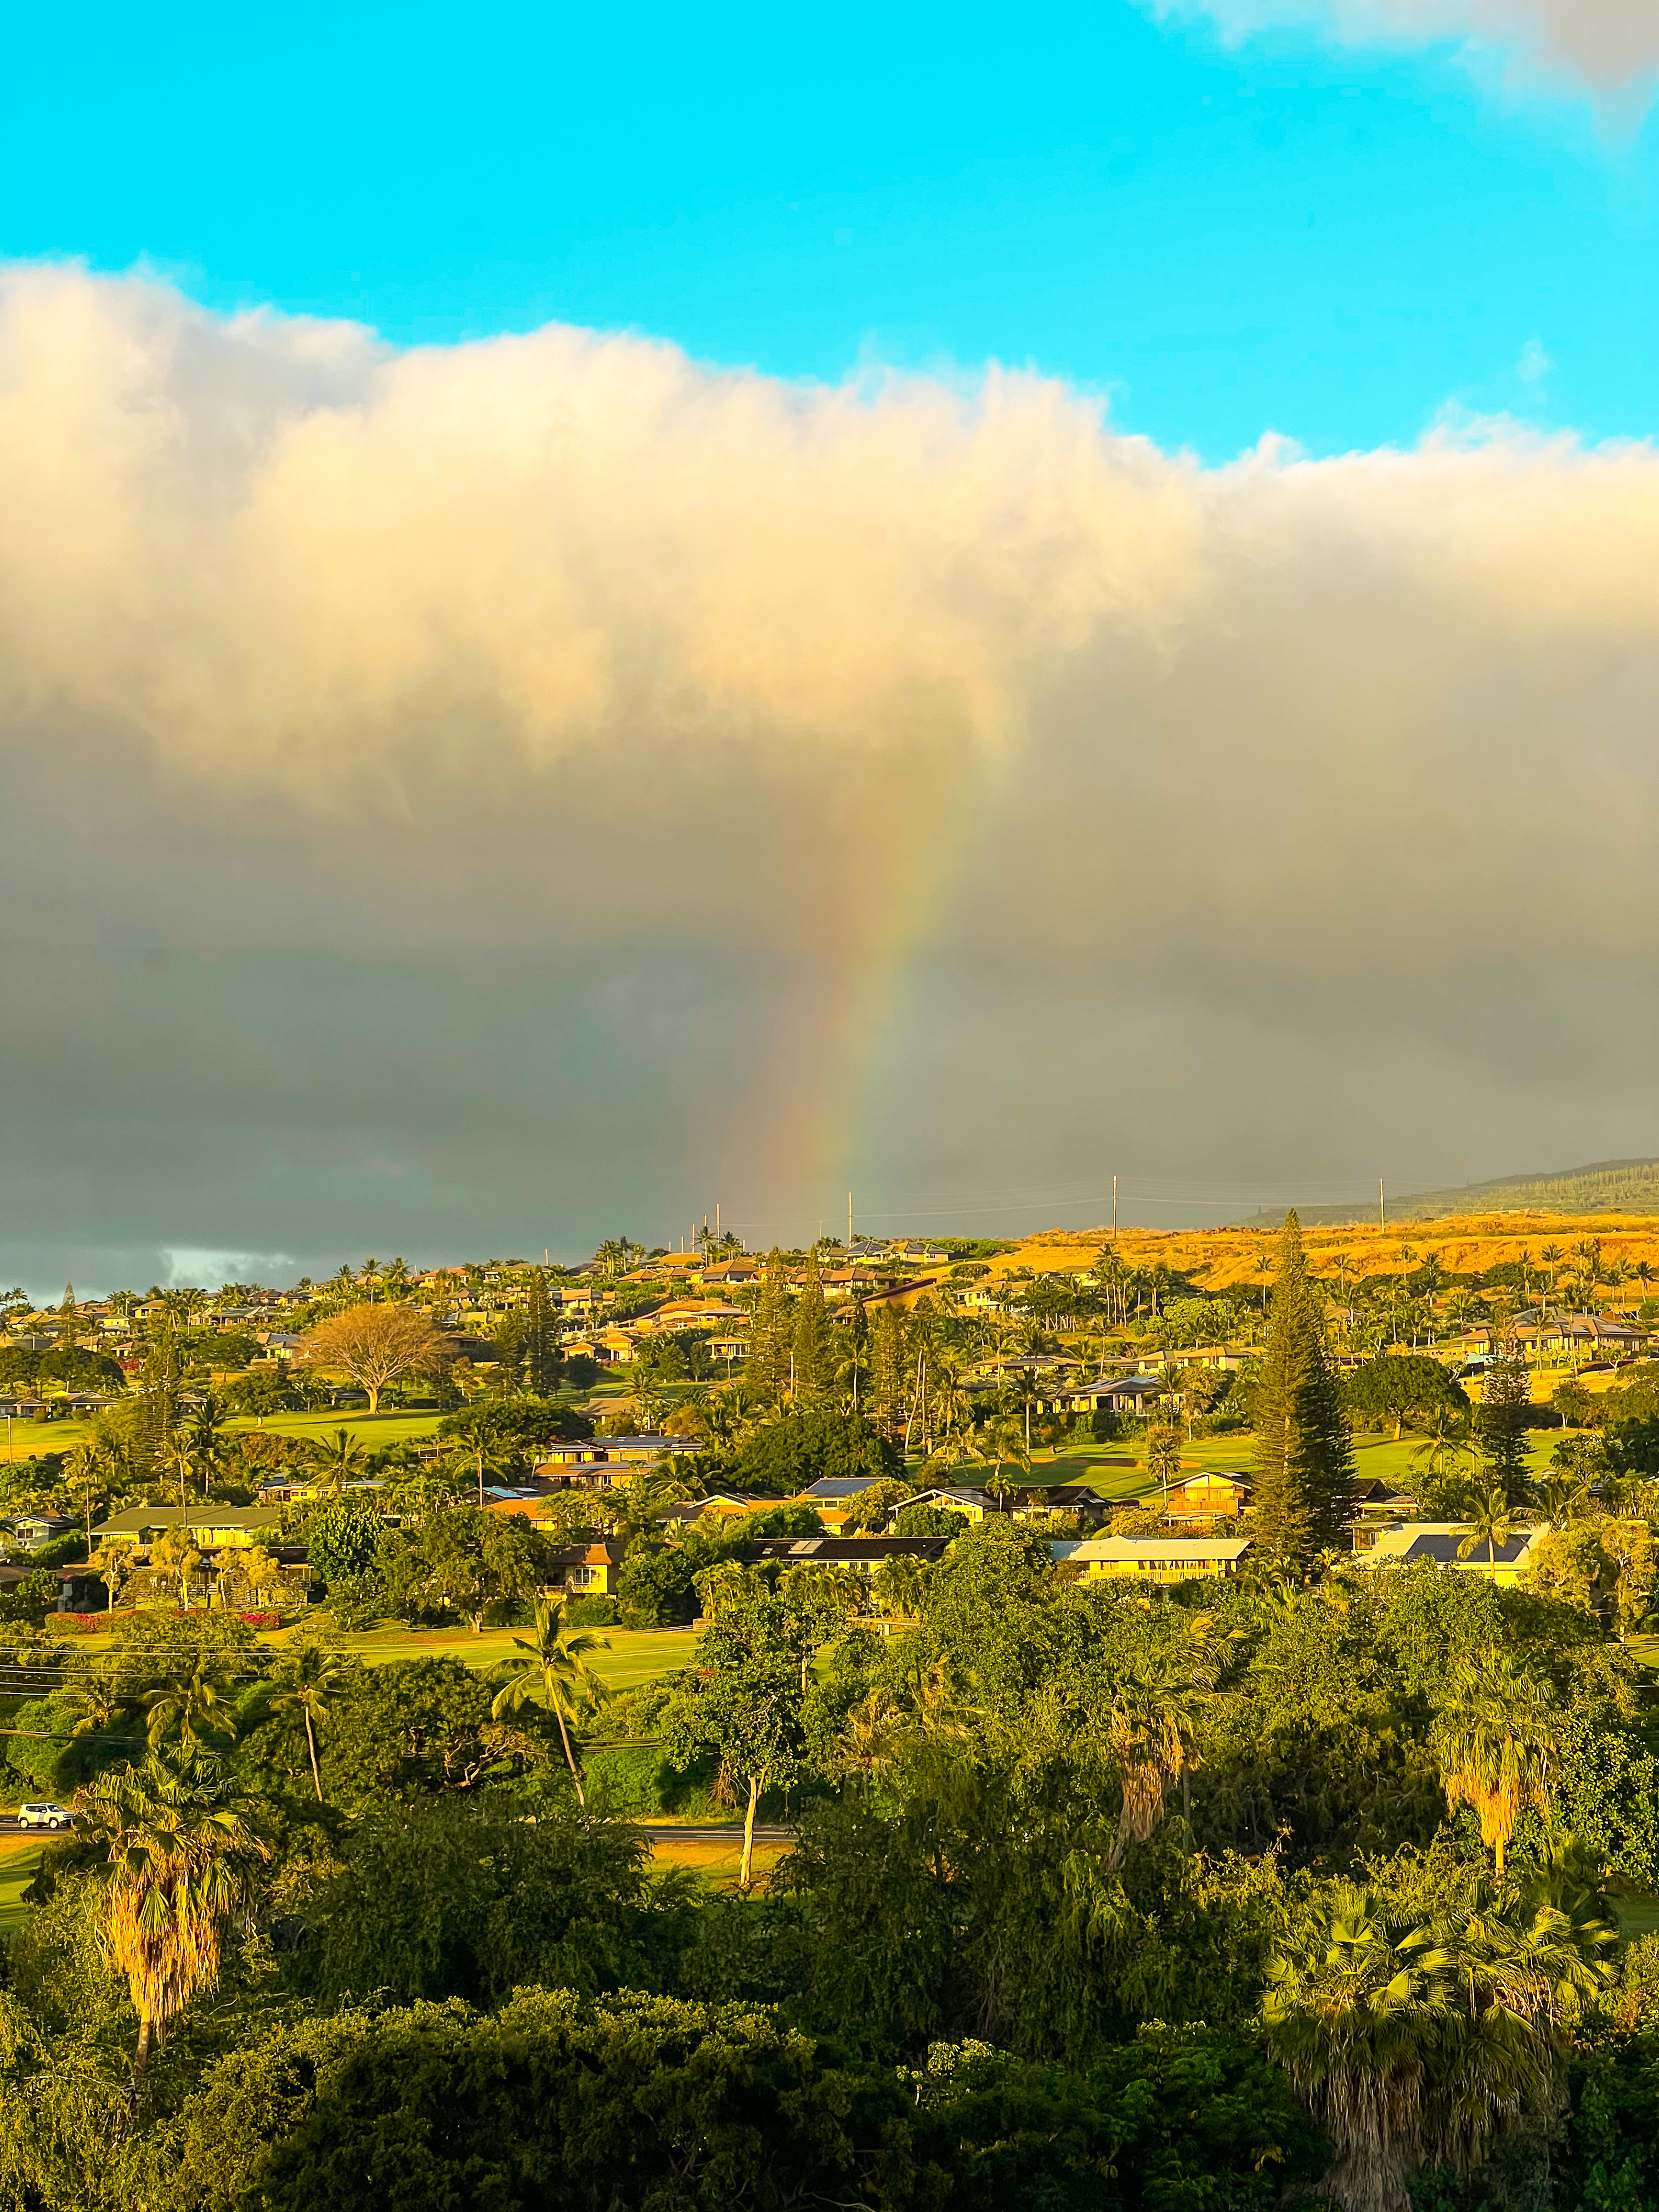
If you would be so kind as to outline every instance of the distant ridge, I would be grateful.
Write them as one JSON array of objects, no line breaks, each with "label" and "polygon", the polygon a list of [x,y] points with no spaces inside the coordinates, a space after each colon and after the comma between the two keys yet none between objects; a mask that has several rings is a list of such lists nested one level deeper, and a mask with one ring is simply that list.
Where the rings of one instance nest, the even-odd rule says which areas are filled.
[{"label": "distant ridge", "polygon": [[[1486,1212],[1527,1212],[1576,1215],[1622,1213],[1659,1215],[1659,1158],[1604,1161],[1567,1170],[1513,1176],[1462,1187],[1387,1198],[1386,1212],[1390,1224]],[[1333,1225],[1376,1220],[1376,1205],[1356,1202],[1344,1205],[1297,1208],[1299,1218],[1307,1224]],[[1282,1222],[1284,1209],[1257,1217],[1261,1222]]]}]

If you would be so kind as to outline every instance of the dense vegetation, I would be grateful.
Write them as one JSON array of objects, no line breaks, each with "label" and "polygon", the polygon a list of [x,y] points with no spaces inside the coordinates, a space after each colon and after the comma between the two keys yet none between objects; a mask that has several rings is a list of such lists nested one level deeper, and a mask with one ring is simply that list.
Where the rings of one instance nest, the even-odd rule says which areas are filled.
[{"label": "dense vegetation", "polygon": [[[1659,1887],[1659,1769],[1632,1658],[1583,1606],[1431,1571],[1183,1589],[1156,1606],[1065,1579],[1040,1539],[995,1521],[965,1533],[919,1585],[916,1626],[878,1636],[833,1573],[715,1563],[702,1573],[708,1629],[695,1668],[607,1701],[591,1671],[592,1640],[544,1605],[514,1677],[483,1677],[446,1658],[368,1666],[319,1644],[273,1654],[225,1616],[144,1614],[106,1646],[25,1645],[11,1759],[39,1789],[78,1794],[82,1825],[52,1847],[0,1996],[0,2201],[21,2206],[635,2205],[1267,2205],[1322,2176],[1345,2203],[1642,2205],[1659,2183],[1653,2124],[1659,2054],[1659,1960],[1615,1942],[1607,1887]],[[793,1818],[799,1837],[769,1883],[722,1894],[653,1867],[623,1809],[681,1799]]]}]

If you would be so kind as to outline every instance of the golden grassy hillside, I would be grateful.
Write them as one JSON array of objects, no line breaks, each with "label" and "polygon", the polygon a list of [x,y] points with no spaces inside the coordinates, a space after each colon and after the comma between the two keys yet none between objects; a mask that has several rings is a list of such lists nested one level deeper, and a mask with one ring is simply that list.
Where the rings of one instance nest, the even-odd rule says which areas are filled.
[{"label": "golden grassy hillside", "polygon": [[[1586,1237],[1600,1242],[1603,1267],[1617,1261],[1631,1267],[1645,1261],[1659,1274],[1659,1216],[1504,1212],[1455,1216],[1401,1226],[1315,1225],[1303,1231],[1310,1266],[1320,1276],[1354,1278],[1414,1269],[1432,1254],[1449,1273],[1468,1275],[1525,1257],[1543,1271],[1543,1249],[1553,1246],[1568,1254]],[[1277,1231],[1228,1228],[1165,1231],[1125,1228],[1119,1232],[1118,1247],[1127,1266],[1141,1270],[1158,1265],[1193,1276],[1206,1291],[1261,1283],[1263,1262],[1275,1249]],[[1109,1240],[1109,1231],[1042,1231],[991,1264],[997,1275],[1027,1267],[1036,1273],[1073,1273],[1091,1267]]]}]

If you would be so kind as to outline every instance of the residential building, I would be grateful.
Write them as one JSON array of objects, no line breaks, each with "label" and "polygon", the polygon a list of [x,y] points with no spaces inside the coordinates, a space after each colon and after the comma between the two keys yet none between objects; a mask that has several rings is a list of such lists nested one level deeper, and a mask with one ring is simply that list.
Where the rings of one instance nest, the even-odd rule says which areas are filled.
[{"label": "residential building", "polygon": [[1169,1583],[1192,1579],[1224,1578],[1235,1575],[1250,1548],[1249,1539],[1183,1539],[1162,1535],[1139,1537],[1112,1535],[1056,1545],[1054,1548],[1060,1563],[1079,1570],[1083,1581],[1127,1578],[1149,1583]]},{"label": "residential building", "polygon": [[1373,1543],[1357,1553],[1358,1564],[1369,1567],[1401,1567],[1427,1565],[1470,1572],[1487,1578],[1499,1586],[1514,1586],[1525,1572],[1535,1547],[1548,1532],[1548,1522],[1515,1533],[1507,1540],[1489,1546],[1483,1540],[1477,1542],[1465,1558],[1461,1550],[1471,1534],[1468,1524],[1409,1522],[1377,1528]]},{"label": "residential building", "polygon": [[1218,1471],[1205,1471],[1170,1486],[1167,1500],[1167,1515],[1173,1522],[1233,1517],[1243,1510],[1250,1494],[1250,1486],[1239,1477]]},{"label": "residential building", "polygon": [[273,1506],[236,1507],[204,1502],[187,1505],[142,1505],[126,1509],[93,1528],[94,1546],[147,1551],[154,1539],[182,1527],[195,1547],[205,1552],[264,1544],[275,1537],[281,1525],[281,1511]]}]

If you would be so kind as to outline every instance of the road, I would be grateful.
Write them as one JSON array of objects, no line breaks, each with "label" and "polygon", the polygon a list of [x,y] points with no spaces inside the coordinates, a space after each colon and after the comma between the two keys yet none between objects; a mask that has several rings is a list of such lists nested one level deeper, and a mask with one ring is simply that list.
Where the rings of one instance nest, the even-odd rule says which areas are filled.
[{"label": "road", "polygon": [[[651,1836],[672,1839],[741,1843],[743,1833],[742,1824],[693,1825],[638,1820],[629,1823]],[[757,1823],[753,1832],[756,1843],[793,1843],[797,1832],[784,1826]]]}]

